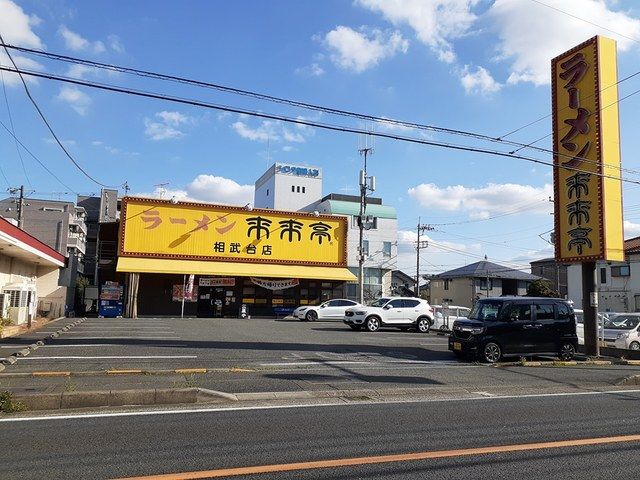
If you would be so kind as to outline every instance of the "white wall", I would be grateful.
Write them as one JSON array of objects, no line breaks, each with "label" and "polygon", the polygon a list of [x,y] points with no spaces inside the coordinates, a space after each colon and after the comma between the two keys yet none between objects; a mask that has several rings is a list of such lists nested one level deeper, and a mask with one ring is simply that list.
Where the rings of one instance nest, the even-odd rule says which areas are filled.
[{"label": "white wall", "polygon": [[[633,312],[640,311],[640,275],[640,255],[629,255],[630,277],[612,277],[610,268],[626,264],[615,262],[610,264],[606,262],[598,262],[596,266],[597,272],[599,305],[598,310],[602,312]],[[574,308],[582,309],[582,269],[580,264],[571,264],[567,270],[568,299],[574,302]],[[601,284],[601,271],[604,267],[606,274],[606,282]]]},{"label": "white wall", "polygon": [[280,167],[296,167],[290,165],[277,163],[268,169],[255,183],[254,204],[255,208],[265,208],[289,211],[307,210],[309,206],[322,199],[322,170],[314,167],[298,167],[305,171],[312,170],[317,171],[317,175],[313,176],[297,173],[295,168],[287,168],[285,173],[281,173],[286,170]]}]

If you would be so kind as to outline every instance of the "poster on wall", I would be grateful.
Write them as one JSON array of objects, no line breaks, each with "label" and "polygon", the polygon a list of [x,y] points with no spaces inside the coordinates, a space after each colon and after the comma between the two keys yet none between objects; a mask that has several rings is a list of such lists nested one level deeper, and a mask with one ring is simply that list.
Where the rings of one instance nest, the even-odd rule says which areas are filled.
[{"label": "poster on wall", "polygon": [[277,280],[257,278],[251,277],[251,282],[257,285],[266,289],[273,290],[282,290],[294,287],[300,284],[298,279],[277,279]]},{"label": "poster on wall", "polygon": [[[176,284],[178,285],[173,285],[172,290],[172,301],[182,301],[183,295],[183,284]],[[185,296],[185,302],[197,302],[197,286],[193,286],[193,291],[191,296]]]},{"label": "poster on wall", "polygon": [[198,282],[199,286],[206,287],[231,286],[235,286],[235,278],[233,277],[228,278],[214,277],[201,277]]}]

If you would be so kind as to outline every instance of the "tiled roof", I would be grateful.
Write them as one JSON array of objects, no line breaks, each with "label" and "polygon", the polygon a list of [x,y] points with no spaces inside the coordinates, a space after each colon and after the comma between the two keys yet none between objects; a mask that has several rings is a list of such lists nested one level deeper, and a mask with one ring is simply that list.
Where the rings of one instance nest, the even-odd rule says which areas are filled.
[{"label": "tiled roof", "polygon": [[496,278],[522,280],[526,280],[531,281],[539,279],[540,277],[514,269],[490,262],[486,261],[481,261],[475,263],[435,275],[434,278],[484,278],[488,276],[491,278]]}]

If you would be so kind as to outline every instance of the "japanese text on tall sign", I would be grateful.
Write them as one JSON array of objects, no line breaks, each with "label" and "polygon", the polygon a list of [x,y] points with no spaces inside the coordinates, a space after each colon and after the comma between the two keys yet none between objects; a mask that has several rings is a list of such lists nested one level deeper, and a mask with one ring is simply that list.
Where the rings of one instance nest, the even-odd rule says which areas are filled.
[{"label": "japanese text on tall sign", "polygon": [[552,60],[554,158],[555,220],[555,256],[557,261],[574,262],[603,260],[616,261],[624,260],[622,222],[622,198],[620,174],[620,159],[616,49],[615,41],[597,36]]},{"label": "japanese text on tall sign", "polygon": [[328,266],[346,266],[346,239],[347,227],[346,218],[295,212],[283,212],[271,210],[248,210],[244,208],[192,203],[173,204],[169,201],[128,197],[123,200],[121,220],[120,256],[270,263]]}]

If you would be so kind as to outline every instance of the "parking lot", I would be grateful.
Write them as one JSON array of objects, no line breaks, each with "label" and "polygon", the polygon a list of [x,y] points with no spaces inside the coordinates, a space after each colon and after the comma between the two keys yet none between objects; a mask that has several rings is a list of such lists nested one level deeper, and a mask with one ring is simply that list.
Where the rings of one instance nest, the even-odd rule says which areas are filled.
[{"label": "parking lot", "polygon": [[[623,376],[640,372],[638,367],[606,366],[598,368],[549,368],[493,367],[471,361],[458,361],[447,349],[447,337],[432,333],[402,332],[396,329],[383,329],[374,333],[354,331],[337,321],[302,322],[284,319],[192,319],[166,318],[114,319],[88,318],[27,356],[21,357],[0,374],[0,386],[18,391],[53,391],[72,388],[141,388],[193,385],[229,392],[248,392],[347,389],[430,388],[448,388],[486,391],[515,389],[576,388],[615,384]],[[29,335],[0,341],[0,356],[6,356],[69,323],[69,319],[63,319]],[[196,375],[175,372],[182,369],[206,370],[206,374]],[[67,374],[67,378],[51,376],[57,373]],[[133,375],[140,370],[147,375]]]}]

